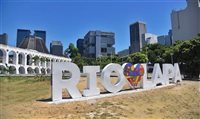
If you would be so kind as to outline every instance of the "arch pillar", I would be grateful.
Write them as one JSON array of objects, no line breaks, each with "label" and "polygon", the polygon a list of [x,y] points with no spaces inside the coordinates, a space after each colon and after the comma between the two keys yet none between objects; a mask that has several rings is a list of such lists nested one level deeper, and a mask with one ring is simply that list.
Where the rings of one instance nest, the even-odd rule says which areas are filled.
[{"label": "arch pillar", "polygon": [[19,74],[19,67],[16,66],[15,69],[16,67],[16,74]]},{"label": "arch pillar", "polygon": [[46,65],[47,61],[44,61],[44,67],[47,67],[47,63]]},{"label": "arch pillar", "polygon": [[[24,66],[27,66],[27,54],[24,55],[24,57],[25,59],[24,59],[24,63],[26,64]],[[26,75],[27,73],[25,73]],[[25,72],[27,72],[25,71]]]},{"label": "arch pillar", "polygon": [[[25,74],[28,74],[27,67],[25,65],[24,69],[25,67]],[[25,62],[26,64],[26,60],[25,58]]]},{"label": "arch pillar", "polygon": [[6,57],[5,58],[5,63],[8,64],[9,62],[9,54],[6,49],[5,53]]},{"label": "arch pillar", "polygon": [[16,60],[15,58],[15,63],[13,64],[18,65],[18,62],[19,58],[18,60],[19,56],[18,57],[19,53],[16,52],[16,57],[15,55]]}]

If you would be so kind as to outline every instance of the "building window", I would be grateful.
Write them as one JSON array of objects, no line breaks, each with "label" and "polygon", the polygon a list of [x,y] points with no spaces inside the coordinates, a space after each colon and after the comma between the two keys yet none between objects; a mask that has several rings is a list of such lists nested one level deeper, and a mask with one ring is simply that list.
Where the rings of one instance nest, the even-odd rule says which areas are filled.
[{"label": "building window", "polygon": [[107,47],[112,47],[112,45],[111,44],[107,44]]},{"label": "building window", "polygon": [[95,54],[92,54],[92,57],[95,57]]},{"label": "building window", "polygon": [[107,48],[101,48],[101,52],[107,52]]},{"label": "building window", "polygon": [[101,35],[101,37],[110,37],[107,35]]},{"label": "building window", "polygon": [[95,44],[91,44],[91,46],[95,47]]},{"label": "building window", "polygon": [[180,16],[178,11],[177,14],[177,18],[178,22],[177,20],[178,24],[178,29],[180,29]]}]

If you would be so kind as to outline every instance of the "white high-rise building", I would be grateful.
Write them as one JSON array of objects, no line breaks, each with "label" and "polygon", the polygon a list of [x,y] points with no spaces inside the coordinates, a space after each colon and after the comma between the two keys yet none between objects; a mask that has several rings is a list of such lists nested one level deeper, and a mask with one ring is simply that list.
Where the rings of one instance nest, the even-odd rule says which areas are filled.
[{"label": "white high-rise building", "polygon": [[143,34],[142,40],[142,44],[143,48],[146,44],[154,44],[158,42],[157,39],[157,35],[149,33],[145,33],[146,34]]},{"label": "white high-rise building", "polygon": [[115,54],[115,46],[114,48],[115,40],[115,34],[112,32],[93,31],[90,31],[85,35],[84,40],[82,44],[83,46],[83,56],[88,57],[95,58],[103,56],[110,56]]},{"label": "white high-rise building", "polygon": [[185,9],[177,11],[173,10],[171,14],[172,29],[173,39],[173,43],[178,40],[186,40],[191,39],[197,36],[198,33],[200,33],[200,0],[186,0],[187,2],[187,7]]}]

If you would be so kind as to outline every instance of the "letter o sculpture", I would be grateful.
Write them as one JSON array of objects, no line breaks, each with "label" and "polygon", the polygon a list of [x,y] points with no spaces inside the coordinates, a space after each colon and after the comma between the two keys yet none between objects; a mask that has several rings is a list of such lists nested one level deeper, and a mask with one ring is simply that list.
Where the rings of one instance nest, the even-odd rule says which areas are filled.
[{"label": "letter o sculpture", "polygon": [[[125,77],[123,73],[123,69],[121,65],[113,63],[109,64],[104,68],[102,72],[101,79],[103,85],[107,91],[114,93],[116,93],[122,89],[125,84]],[[116,72],[118,76],[118,80],[116,84],[114,85],[112,84],[110,80],[110,76],[113,71],[115,71]]]}]

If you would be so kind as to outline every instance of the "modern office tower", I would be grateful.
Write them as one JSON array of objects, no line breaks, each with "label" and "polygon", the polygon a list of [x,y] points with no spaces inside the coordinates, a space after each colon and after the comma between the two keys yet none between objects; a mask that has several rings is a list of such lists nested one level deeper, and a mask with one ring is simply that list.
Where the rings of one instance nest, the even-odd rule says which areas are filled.
[{"label": "modern office tower", "polygon": [[128,56],[129,54],[129,49],[125,49],[123,50],[118,52],[118,56],[121,57]]},{"label": "modern office tower", "polygon": [[170,41],[170,39],[169,35],[160,35],[162,36],[158,36],[158,44],[167,45],[171,45],[167,43],[169,42],[167,41]]},{"label": "modern office tower", "polygon": [[146,33],[142,35],[142,47],[143,47],[148,44],[154,44],[158,42],[157,39],[157,35],[149,33]]},{"label": "modern office tower", "polygon": [[82,56],[83,56],[84,44],[84,39],[78,39],[76,43],[77,49],[78,47],[79,52],[81,55]]},{"label": "modern office tower", "polygon": [[45,44],[46,44],[46,31],[38,30],[34,30],[34,36],[39,37],[43,39]]},{"label": "modern office tower", "polygon": [[30,36],[31,32],[30,30],[22,29],[17,29],[17,40],[16,45],[18,48],[20,44],[25,37]]},{"label": "modern office tower", "polygon": [[171,14],[172,31],[173,35],[173,43],[178,40],[186,40],[191,39],[197,36],[198,33],[200,33],[200,0],[186,0],[187,2],[187,7],[185,9],[177,11],[173,10]]},{"label": "modern office tower", "polygon": [[2,44],[7,45],[8,35],[5,33],[1,34],[0,35],[0,44]]},{"label": "modern office tower", "polygon": [[49,53],[47,48],[46,47],[42,38],[34,36],[28,35],[30,36],[25,37],[20,44],[19,47],[25,49],[29,49],[36,50],[40,52],[47,53]]},{"label": "modern office tower", "polygon": [[166,45],[170,46],[168,45],[172,45],[172,30],[169,30],[168,35],[164,35],[158,36],[158,44]]},{"label": "modern office tower", "polygon": [[130,54],[133,53],[141,51],[142,45],[142,35],[146,33],[147,32],[146,28],[146,24],[143,22],[138,21],[130,25],[130,45],[129,50]]},{"label": "modern office tower", "polygon": [[115,54],[115,48],[113,46],[115,43],[115,34],[112,32],[93,31],[90,31],[85,35],[84,40],[84,45],[83,56],[88,57],[95,58],[103,56],[110,56]]},{"label": "modern office tower", "polygon": [[62,41],[52,41],[50,44],[50,54],[56,55],[59,56],[63,56],[63,46],[61,42]]},{"label": "modern office tower", "polygon": [[171,28],[168,33],[168,35],[170,38],[171,39],[167,40],[166,45],[172,45],[173,39],[173,34]]}]

